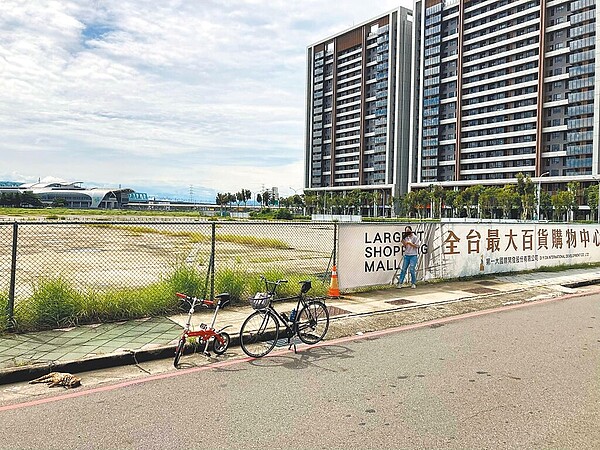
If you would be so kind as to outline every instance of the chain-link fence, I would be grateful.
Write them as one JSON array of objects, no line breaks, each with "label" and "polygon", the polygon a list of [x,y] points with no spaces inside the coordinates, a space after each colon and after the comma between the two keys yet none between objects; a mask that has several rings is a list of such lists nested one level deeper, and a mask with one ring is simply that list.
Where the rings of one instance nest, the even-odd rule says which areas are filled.
[{"label": "chain-link fence", "polygon": [[[221,292],[230,292],[234,300],[245,299],[261,288],[260,274],[272,278],[285,278],[290,281],[287,286],[290,294],[297,290],[296,280],[313,279],[317,293],[326,291],[335,237],[335,225],[330,223],[186,222],[163,221],[143,222],[87,222],[20,222],[0,224],[0,303],[6,313],[0,317],[0,329],[27,330],[122,319],[175,312],[180,306],[174,293],[180,291],[199,296],[209,296]],[[326,283],[316,283],[320,278]]]}]

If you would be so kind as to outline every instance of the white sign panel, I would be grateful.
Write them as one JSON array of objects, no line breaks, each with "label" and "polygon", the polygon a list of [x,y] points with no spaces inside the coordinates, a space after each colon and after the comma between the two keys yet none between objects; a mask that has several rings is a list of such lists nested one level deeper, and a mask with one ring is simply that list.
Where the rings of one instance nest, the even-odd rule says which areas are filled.
[{"label": "white sign panel", "polygon": [[[415,233],[419,236],[421,244],[418,270],[420,274],[428,264],[429,259],[429,251],[436,225],[432,224],[405,224],[339,224],[338,258],[337,262],[339,289],[349,289],[362,286],[390,284],[394,281],[401,269],[403,247],[401,243],[402,235],[406,225],[410,225]],[[418,278],[428,278],[423,273]]]},{"label": "white sign panel", "polygon": [[[421,243],[417,273],[419,280],[466,277],[486,273],[500,273],[535,269],[545,266],[570,265],[600,261],[600,226],[576,224],[472,222],[474,223],[410,224],[414,232],[419,236]],[[339,286],[343,290],[364,286],[383,285],[397,282],[402,262],[401,234],[407,224],[363,224],[339,224],[338,257],[337,265]]]},{"label": "white sign panel", "polygon": [[546,266],[569,265],[600,261],[600,228],[595,225],[538,223],[462,223],[440,225],[441,239],[441,259],[437,262],[443,266],[442,272],[445,278],[451,278],[476,275],[482,273],[496,273],[528,270]]}]

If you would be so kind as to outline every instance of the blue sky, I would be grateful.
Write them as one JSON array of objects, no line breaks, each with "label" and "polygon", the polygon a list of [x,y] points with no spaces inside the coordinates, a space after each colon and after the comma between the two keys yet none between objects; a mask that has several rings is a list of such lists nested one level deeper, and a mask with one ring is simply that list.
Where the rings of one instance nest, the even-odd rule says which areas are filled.
[{"label": "blue sky", "polygon": [[0,180],[29,182],[48,177],[107,187],[122,185],[153,194],[176,193],[182,198],[212,196],[214,192],[259,191],[276,185],[284,197],[302,189],[303,179],[305,108],[306,46],[399,6],[412,7],[412,1],[250,0],[90,1],[1,0],[0,5],[0,122],[2,130]]}]

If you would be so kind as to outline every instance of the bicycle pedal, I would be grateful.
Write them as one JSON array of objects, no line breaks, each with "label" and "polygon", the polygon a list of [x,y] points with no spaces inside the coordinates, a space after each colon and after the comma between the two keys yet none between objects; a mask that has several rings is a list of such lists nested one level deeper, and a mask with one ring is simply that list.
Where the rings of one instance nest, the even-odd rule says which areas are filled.
[{"label": "bicycle pedal", "polygon": [[211,357],[211,353],[209,352],[203,352],[203,356],[204,355],[207,357]]}]

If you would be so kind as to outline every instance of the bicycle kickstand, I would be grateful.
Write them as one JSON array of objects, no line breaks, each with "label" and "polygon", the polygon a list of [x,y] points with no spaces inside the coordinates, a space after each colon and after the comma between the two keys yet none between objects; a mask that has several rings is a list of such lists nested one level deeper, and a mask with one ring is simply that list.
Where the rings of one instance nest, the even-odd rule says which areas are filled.
[{"label": "bicycle kickstand", "polygon": [[297,350],[296,343],[291,342],[291,338],[289,337],[288,337],[288,345],[289,343],[288,350],[290,350],[293,345],[294,353],[297,354]]},{"label": "bicycle kickstand", "polygon": [[211,354],[208,350],[209,341],[206,341],[204,345],[204,347],[202,353],[205,356],[210,358],[211,356]]}]

